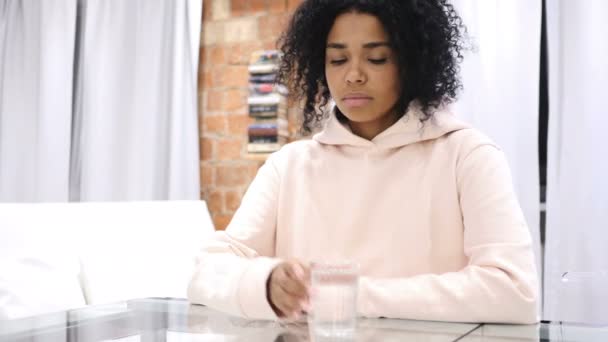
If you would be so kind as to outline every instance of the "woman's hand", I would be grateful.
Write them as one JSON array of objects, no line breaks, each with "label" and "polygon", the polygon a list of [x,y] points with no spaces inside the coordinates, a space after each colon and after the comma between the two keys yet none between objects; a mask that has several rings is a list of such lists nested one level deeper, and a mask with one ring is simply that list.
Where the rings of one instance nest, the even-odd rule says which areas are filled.
[{"label": "woman's hand", "polygon": [[309,295],[310,273],[309,267],[300,262],[295,261],[286,261],[281,263],[274,268],[269,277],[267,284],[267,295],[270,305],[278,316],[282,318],[295,319],[299,318],[300,314],[309,310]]}]

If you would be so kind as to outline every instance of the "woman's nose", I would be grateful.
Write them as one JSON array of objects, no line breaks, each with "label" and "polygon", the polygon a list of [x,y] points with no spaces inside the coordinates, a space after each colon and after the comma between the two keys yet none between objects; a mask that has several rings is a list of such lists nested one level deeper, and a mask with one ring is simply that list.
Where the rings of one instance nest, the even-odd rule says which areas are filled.
[{"label": "woman's nose", "polygon": [[366,80],[366,76],[358,66],[359,65],[354,65],[347,71],[346,78],[346,82],[349,84],[361,84],[365,82]]}]

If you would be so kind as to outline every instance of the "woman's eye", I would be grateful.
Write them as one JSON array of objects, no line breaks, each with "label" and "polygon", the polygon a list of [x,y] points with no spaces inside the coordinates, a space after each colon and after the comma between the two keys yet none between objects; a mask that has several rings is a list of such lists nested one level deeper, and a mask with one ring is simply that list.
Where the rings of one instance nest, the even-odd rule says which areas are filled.
[{"label": "woman's eye", "polygon": [[340,65],[345,63],[346,61],[346,59],[338,59],[334,60],[330,60],[330,64],[333,65]]},{"label": "woman's eye", "polygon": [[367,59],[373,64],[383,64],[387,62],[387,58],[383,58],[379,59]]}]

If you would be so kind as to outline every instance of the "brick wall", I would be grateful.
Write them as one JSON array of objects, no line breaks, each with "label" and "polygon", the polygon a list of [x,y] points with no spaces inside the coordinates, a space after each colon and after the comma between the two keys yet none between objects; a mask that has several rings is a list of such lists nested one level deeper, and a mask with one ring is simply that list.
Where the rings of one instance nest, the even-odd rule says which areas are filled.
[{"label": "brick wall", "polygon": [[[283,29],[290,15],[302,0],[204,0],[204,7],[199,70],[199,103],[201,179],[201,198],[206,201],[217,229],[225,229],[240,203],[241,198],[263,161],[252,157],[246,153],[247,133],[247,126],[254,121],[248,117],[246,101],[247,97],[248,74],[247,67],[252,51],[276,48],[276,41]],[[295,130],[293,120],[296,111],[290,110],[290,129]]]}]

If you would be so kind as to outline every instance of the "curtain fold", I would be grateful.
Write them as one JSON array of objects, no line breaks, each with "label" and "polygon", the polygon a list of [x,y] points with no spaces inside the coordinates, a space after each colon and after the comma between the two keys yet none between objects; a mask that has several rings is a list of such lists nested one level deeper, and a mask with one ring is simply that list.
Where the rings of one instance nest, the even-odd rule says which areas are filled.
[{"label": "curtain fold", "polygon": [[0,5],[0,201],[8,202],[69,201],[94,201],[198,199],[200,195],[199,172],[197,94],[198,54],[203,0],[48,0],[42,1],[4,0]]},{"label": "curtain fold", "polygon": [[601,0],[591,0],[582,2],[569,0],[547,0],[547,17],[549,68],[549,98],[550,104],[549,123],[547,209],[544,318],[548,320],[608,324],[608,178],[608,161],[605,156],[607,144],[605,129],[608,125],[608,113],[605,102],[605,91],[608,78],[608,23],[605,19],[608,8],[608,2]]},{"label": "curtain fold", "polygon": [[76,13],[76,0],[56,0],[34,1],[7,0],[0,3],[0,202],[67,201],[70,151],[70,139],[72,104],[72,84]]},{"label": "curtain fold", "polygon": [[80,152],[80,160],[72,165],[75,185],[72,190],[72,200],[89,201],[93,200],[194,199],[199,198],[198,155],[196,92],[196,69],[198,51],[192,51],[188,1],[144,0],[133,1],[87,0],[83,2],[83,27],[81,40],[82,64],[78,76],[81,86],[74,117],[77,122]]},{"label": "curtain fold", "polygon": [[454,0],[453,4],[467,27],[468,33],[473,49],[465,54],[461,69],[463,92],[453,107],[455,113],[493,139],[503,150],[510,164],[515,190],[531,232],[540,276],[542,255],[540,247],[540,199],[538,143],[539,83],[540,64],[541,8],[541,0]]}]

